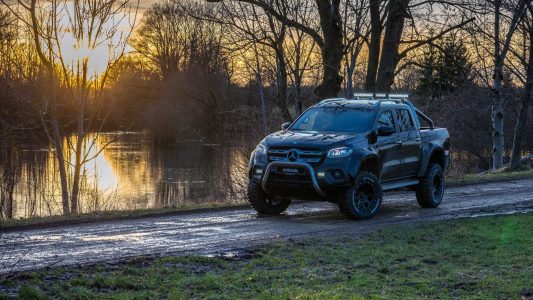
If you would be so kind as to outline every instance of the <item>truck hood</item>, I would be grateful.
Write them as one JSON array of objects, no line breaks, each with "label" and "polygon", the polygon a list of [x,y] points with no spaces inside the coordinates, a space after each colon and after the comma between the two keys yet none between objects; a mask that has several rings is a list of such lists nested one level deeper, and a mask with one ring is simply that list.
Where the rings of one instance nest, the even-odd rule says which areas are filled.
[{"label": "truck hood", "polygon": [[311,131],[293,131],[287,130],[277,132],[270,135],[265,138],[265,141],[268,146],[281,147],[288,147],[292,146],[299,147],[324,148],[339,144],[355,137],[355,134],[333,133],[322,133]]}]

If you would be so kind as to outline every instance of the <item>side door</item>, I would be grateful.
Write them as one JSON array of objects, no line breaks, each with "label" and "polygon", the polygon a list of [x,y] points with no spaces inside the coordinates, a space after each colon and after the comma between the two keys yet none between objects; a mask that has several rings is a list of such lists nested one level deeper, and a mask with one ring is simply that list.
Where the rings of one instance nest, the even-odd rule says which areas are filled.
[{"label": "side door", "polygon": [[400,173],[401,177],[415,177],[418,173],[422,158],[422,146],[420,133],[414,122],[411,111],[407,109],[396,109],[396,117],[400,132],[397,137],[402,149],[402,164]]},{"label": "side door", "polygon": [[378,136],[377,141],[374,146],[379,155],[382,166],[381,175],[380,177],[382,182],[392,180],[398,177],[398,173],[400,170],[402,157],[401,152],[401,145],[397,141],[398,127],[395,121],[394,112],[393,110],[386,110],[379,113],[375,127],[376,132],[380,127],[387,126],[391,127],[395,129],[395,133],[388,136]]}]

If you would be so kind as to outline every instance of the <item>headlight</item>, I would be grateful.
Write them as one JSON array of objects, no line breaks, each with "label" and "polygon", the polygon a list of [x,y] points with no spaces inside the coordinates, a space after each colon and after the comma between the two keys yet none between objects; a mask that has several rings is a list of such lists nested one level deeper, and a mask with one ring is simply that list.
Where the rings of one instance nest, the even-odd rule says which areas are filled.
[{"label": "headlight", "polygon": [[259,144],[256,149],[256,154],[262,155],[266,155],[266,150],[267,152],[266,146],[263,144]]},{"label": "headlight", "polygon": [[348,157],[352,155],[353,151],[351,148],[346,147],[342,147],[338,148],[330,149],[327,155],[328,158],[341,158]]}]

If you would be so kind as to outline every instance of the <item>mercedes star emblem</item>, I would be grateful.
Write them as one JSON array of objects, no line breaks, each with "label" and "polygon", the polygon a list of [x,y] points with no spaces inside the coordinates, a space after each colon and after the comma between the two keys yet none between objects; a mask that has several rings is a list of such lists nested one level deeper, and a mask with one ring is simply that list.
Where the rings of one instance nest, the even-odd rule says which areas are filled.
[{"label": "mercedes star emblem", "polygon": [[288,159],[291,161],[297,161],[298,159],[298,152],[295,150],[290,150],[287,155]]}]

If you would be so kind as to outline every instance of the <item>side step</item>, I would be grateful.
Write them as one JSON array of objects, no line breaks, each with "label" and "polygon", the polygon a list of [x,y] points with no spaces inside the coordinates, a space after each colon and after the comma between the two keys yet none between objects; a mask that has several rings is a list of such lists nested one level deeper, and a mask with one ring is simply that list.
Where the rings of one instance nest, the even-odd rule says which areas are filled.
[{"label": "side step", "polygon": [[420,180],[416,179],[409,179],[411,180],[394,181],[396,182],[384,183],[382,185],[382,189],[383,191],[387,191],[399,189],[401,188],[413,186],[418,184]]}]

